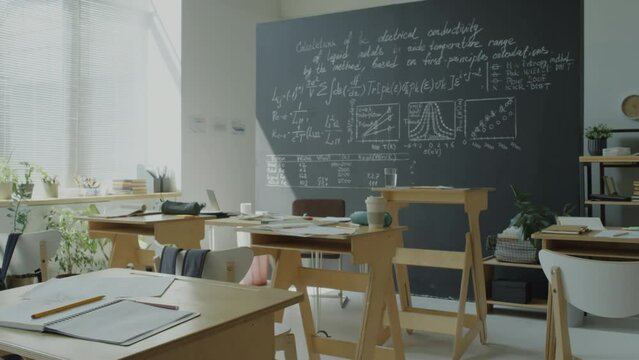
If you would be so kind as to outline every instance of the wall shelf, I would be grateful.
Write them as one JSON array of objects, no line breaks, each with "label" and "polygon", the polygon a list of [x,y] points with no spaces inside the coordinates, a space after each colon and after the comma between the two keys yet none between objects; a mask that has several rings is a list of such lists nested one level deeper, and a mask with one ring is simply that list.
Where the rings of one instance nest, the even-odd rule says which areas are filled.
[{"label": "wall shelf", "polygon": [[[114,195],[90,196],[59,198],[37,199],[24,200],[23,203],[28,206],[44,206],[63,205],[89,203],[110,202],[114,201],[137,200],[159,199],[170,198],[176,198],[181,196],[181,192],[166,192],[162,193],[138,194]],[[0,208],[8,208],[11,204],[11,200],[0,200]]]}]

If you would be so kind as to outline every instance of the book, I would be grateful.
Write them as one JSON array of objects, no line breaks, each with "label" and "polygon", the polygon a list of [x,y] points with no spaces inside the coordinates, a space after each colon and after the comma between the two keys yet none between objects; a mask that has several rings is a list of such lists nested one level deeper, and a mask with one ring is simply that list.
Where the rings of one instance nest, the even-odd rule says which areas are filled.
[{"label": "book", "polygon": [[32,320],[31,315],[65,304],[61,302],[49,302],[26,300],[10,305],[3,305],[0,309],[0,326],[33,331],[48,332],[91,341],[95,341],[124,346],[130,345],[181,323],[197,317],[199,313],[168,309],[124,299],[105,299],[97,302],[80,306],[55,314]]},{"label": "book", "polygon": [[137,216],[144,215],[146,209],[146,205],[142,204],[123,204],[116,207],[111,208],[107,208],[103,213],[96,215],[91,215],[95,217],[108,218],[112,218],[133,216]]},{"label": "book", "polygon": [[588,226],[578,225],[552,225],[540,231],[543,233],[562,234],[581,234],[589,231]]}]

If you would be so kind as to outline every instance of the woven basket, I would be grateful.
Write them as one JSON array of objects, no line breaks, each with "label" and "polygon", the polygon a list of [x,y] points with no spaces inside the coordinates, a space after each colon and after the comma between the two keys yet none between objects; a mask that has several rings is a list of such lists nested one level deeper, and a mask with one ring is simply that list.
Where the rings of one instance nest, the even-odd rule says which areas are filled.
[{"label": "woven basket", "polygon": [[500,261],[516,263],[538,263],[538,255],[539,249],[528,241],[522,241],[518,239],[502,238],[495,236],[489,236],[488,242],[494,252],[495,258]]}]

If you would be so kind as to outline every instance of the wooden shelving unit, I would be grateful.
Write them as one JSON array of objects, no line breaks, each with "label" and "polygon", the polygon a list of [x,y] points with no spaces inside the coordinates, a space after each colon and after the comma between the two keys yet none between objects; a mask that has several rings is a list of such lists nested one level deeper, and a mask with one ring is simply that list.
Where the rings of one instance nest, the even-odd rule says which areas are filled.
[{"label": "wooden shelving unit", "polygon": [[592,216],[593,210],[593,206],[600,206],[600,216],[604,225],[606,221],[606,217],[605,206],[639,206],[639,202],[625,201],[605,201],[589,200],[590,196],[594,193],[592,177],[593,177],[593,165],[598,165],[599,185],[598,194],[604,194],[604,177],[606,168],[632,168],[639,167],[639,156],[633,155],[628,156],[580,156],[579,161],[585,169],[586,179],[584,205],[586,216]]},{"label": "wooden shelving unit", "polygon": [[[527,264],[503,262],[498,260],[493,256],[491,256],[483,259],[483,263],[486,282],[486,291],[489,295],[491,291],[491,285],[493,277],[493,267],[500,266],[520,268],[536,269],[541,270],[541,264]],[[488,310],[491,311],[494,305],[513,307],[529,310],[540,310],[545,311],[547,307],[547,299],[543,298],[533,298],[530,303],[525,304],[506,302],[494,300],[489,296],[487,298]]]}]

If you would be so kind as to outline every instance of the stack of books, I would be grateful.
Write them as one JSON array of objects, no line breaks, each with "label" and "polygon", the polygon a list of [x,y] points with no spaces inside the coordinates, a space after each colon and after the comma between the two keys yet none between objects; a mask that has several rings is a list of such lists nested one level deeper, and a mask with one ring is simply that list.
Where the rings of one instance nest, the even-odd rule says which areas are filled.
[{"label": "stack of books", "polygon": [[112,194],[146,194],[147,192],[146,179],[118,179],[112,181]]},{"label": "stack of books", "polygon": [[639,201],[639,181],[633,181],[633,186],[632,201]]},{"label": "stack of books", "polygon": [[575,234],[575,235],[584,233],[589,231],[588,227],[584,225],[552,225],[540,231],[543,233],[560,234]]}]

